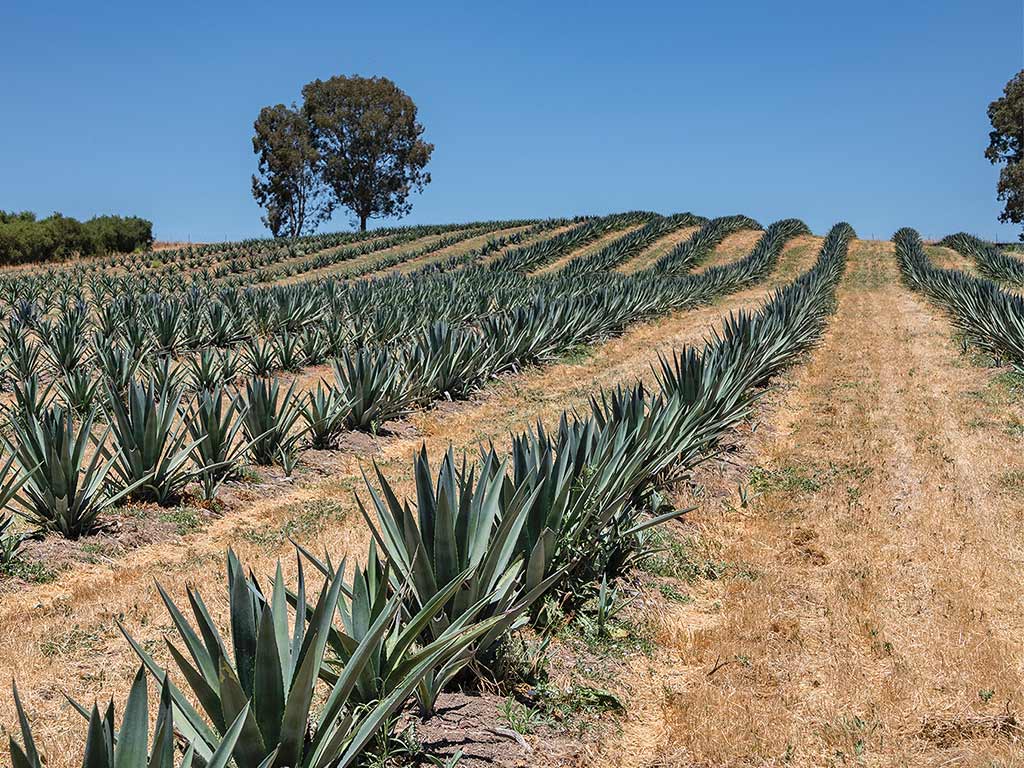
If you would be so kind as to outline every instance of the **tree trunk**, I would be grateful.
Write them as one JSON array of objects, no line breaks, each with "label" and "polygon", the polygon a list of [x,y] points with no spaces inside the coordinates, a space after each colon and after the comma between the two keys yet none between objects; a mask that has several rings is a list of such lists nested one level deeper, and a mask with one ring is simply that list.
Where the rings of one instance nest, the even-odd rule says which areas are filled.
[{"label": "tree trunk", "polygon": [[363,214],[360,214],[360,231],[366,231],[367,216]]}]

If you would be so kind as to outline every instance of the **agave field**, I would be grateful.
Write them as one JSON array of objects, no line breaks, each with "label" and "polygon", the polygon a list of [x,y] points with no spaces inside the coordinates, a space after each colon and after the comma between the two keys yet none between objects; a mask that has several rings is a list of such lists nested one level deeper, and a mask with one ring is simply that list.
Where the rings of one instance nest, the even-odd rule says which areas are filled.
[{"label": "agave field", "polygon": [[[732,764],[784,751],[773,735],[791,730],[790,746],[808,734],[853,759],[875,742],[849,732],[791,722],[730,755],[701,745],[658,720],[696,691],[721,682],[735,692],[759,673],[748,651],[715,651],[695,684],[669,697],[670,676],[696,668],[694,596],[676,600],[683,583],[715,589],[740,570],[693,554],[693,522],[703,506],[724,505],[739,542],[764,504],[813,494],[825,480],[737,462],[763,441],[786,444],[784,429],[755,431],[779,382],[791,382],[794,368],[813,370],[823,342],[854,322],[841,313],[871,295],[887,313],[910,301],[982,376],[1014,376],[1024,362],[1024,260],[963,232],[927,246],[913,229],[900,229],[889,243],[864,243],[845,222],[815,237],[799,218],[761,224],[748,217],[634,212],[606,216],[482,222],[215,244],[0,271],[3,424],[0,466],[0,588],[4,600],[0,657],[16,688],[1,712],[13,768],[183,766],[255,768],[556,763],[606,765]],[[653,715],[636,680],[616,689],[606,665],[631,669],[646,657],[663,704]],[[971,706],[1016,702],[1019,690],[972,679]],[[517,390],[532,375],[554,393],[549,404],[531,411]],[[987,726],[987,709],[971,727],[1002,750],[1009,720]],[[706,473],[732,467],[721,499],[698,493]],[[615,376],[614,349],[647,354],[642,366]],[[672,632],[636,633],[644,610],[674,622]],[[772,580],[745,576],[752,600],[772,602]],[[589,387],[587,355],[607,354],[606,376]],[[699,707],[741,731],[736,715],[708,699]],[[481,703],[491,709],[449,728],[451,712]],[[794,764],[819,765],[820,753],[803,744]],[[519,397],[516,412],[502,411],[500,389]],[[466,438],[456,425],[474,413],[478,430]],[[940,267],[931,258],[939,250],[962,268]],[[661,654],[685,634],[686,652]],[[772,628],[753,647],[772,648]],[[724,591],[714,612],[730,615]],[[309,522],[329,499],[333,512]]]}]

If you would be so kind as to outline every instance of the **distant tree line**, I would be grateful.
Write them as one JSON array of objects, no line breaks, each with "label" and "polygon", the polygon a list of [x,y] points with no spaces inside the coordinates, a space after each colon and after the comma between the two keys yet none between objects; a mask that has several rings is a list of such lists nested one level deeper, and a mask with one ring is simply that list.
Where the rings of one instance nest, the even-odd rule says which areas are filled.
[{"label": "distant tree line", "polygon": [[253,148],[258,160],[258,173],[252,177],[252,195],[265,212],[262,220],[274,236],[295,237],[314,230],[339,207],[349,210],[362,231],[370,218],[404,216],[412,208],[407,196],[414,191],[421,191],[432,179],[425,169],[434,147],[421,138],[425,128],[418,122],[416,103],[391,80],[381,77],[338,76],[309,83],[302,88],[302,106],[280,104],[263,108],[254,124]]},{"label": "distant tree line", "polygon": [[0,210],[0,265],[64,259],[74,256],[87,256],[118,252],[130,252],[140,248],[148,248],[153,244],[152,222],[138,217],[124,217],[112,215],[94,217],[84,222],[57,213],[39,220],[34,213],[27,211],[17,213]]}]

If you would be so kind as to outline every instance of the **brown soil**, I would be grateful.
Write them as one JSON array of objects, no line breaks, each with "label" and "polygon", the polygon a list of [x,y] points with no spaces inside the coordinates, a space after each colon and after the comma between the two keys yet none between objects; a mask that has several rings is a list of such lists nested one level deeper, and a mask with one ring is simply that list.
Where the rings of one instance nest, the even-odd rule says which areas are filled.
[{"label": "brown soil", "polygon": [[739,450],[703,471],[677,501],[699,505],[681,528],[692,550],[717,563],[719,578],[687,584],[690,602],[666,606],[654,616],[660,625],[655,663],[635,664],[623,735],[605,742],[595,765],[642,766],[1007,766],[1024,764],[1020,715],[1024,697],[1024,607],[1018,597],[1024,572],[1024,484],[1019,466],[1024,412],[1020,381],[962,356],[943,315],[899,284],[891,243],[857,242],[824,343],[787,377],[762,406]]},{"label": "brown soil", "polygon": [[740,230],[729,235],[724,239],[707,260],[694,269],[693,273],[700,273],[710,267],[725,264],[743,257],[749,253],[764,234],[761,230]]}]

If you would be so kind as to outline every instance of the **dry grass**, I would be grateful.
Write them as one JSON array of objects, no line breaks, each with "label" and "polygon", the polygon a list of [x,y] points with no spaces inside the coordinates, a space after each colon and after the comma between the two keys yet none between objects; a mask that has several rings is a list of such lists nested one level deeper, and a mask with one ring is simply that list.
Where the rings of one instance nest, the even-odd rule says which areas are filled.
[{"label": "dry grass", "polygon": [[945,269],[955,269],[970,273],[975,273],[975,266],[974,262],[951,248],[933,245],[925,246],[926,254],[935,266]]},{"label": "dry grass", "polygon": [[[1010,766],[1024,763],[1019,720],[1024,694],[1024,607],[1018,597],[1024,570],[1024,534],[1020,498],[992,492],[1020,456],[1021,404],[997,372],[976,367],[959,356],[946,319],[899,284],[891,244],[859,242],[852,247],[850,270],[841,288],[838,311],[822,344],[769,399],[756,419],[757,429],[728,463],[706,468],[679,501],[700,503],[686,530],[726,562],[723,578],[692,585],[692,602],[658,613],[660,649],[654,663],[633,669],[635,692],[622,737],[605,745],[596,764],[631,766],[867,765],[872,766]],[[746,505],[735,484],[746,489]]]},{"label": "dry grass", "polygon": [[644,270],[654,265],[659,259],[670,251],[677,245],[687,240],[701,228],[693,225],[693,227],[684,227],[661,238],[637,255],[616,267],[616,271],[627,274]]},{"label": "dry grass", "polygon": [[646,224],[636,224],[625,228],[612,231],[607,233],[598,239],[570,252],[548,264],[534,270],[529,274],[536,275],[549,274],[561,270],[572,260],[589,256],[596,253],[613,242],[629,234],[642,228]]}]

